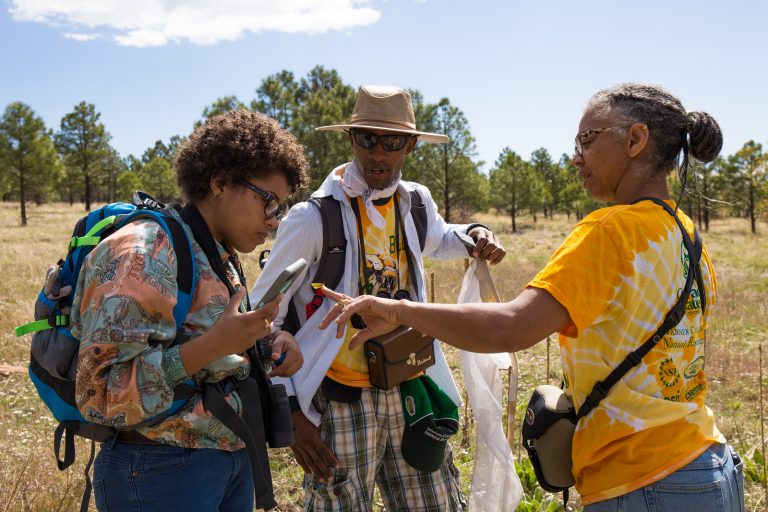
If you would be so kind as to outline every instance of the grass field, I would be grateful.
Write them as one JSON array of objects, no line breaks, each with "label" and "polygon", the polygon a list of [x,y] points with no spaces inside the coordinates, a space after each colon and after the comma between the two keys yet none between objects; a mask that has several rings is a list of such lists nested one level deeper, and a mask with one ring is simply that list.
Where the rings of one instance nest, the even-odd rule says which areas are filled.
[{"label": "grass field", "polygon": [[[19,227],[18,205],[0,203],[0,354],[0,424],[4,433],[0,439],[0,511],[77,511],[84,486],[83,472],[89,446],[78,441],[78,458],[73,467],[63,473],[57,470],[52,444],[55,422],[37,397],[26,372],[30,337],[15,338],[12,328],[32,319],[34,299],[40,288],[45,268],[63,256],[63,251],[75,220],[83,214],[82,205],[58,205],[29,206],[29,227]],[[760,346],[768,334],[768,225],[760,224],[758,236],[749,234],[749,222],[739,219],[716,220],[704,235],[718,272],[719,298],[708,333],[707,356],[710,385],[709,405],[714,411],[720,428],[740,453],[747,464],[747,510],[766,510],[762,451],[761,392],[766,380],[760,371]],[[548,258],[576,221],[562,217],[535,223],[523,217],[521,234],[510,234],[508,218],[489,215],[478,215],[478,221],[495,226],[509,252],[505,261],[491,270],[502,300],[512,299]],[[518,397],[525,402],[536,384],[560,382],[560,370],[557,346],[555,339],[518,354],[520,370]],[[277,498],[283,511],[299,510],[301,495],[301,473],[287,449],[272,452],[272,466]],[[438,302],[455,302],[461,284],[463,261],[426,261],[427,272],[434,275],[434,295]],[[531,471],[515,446],[521,464],[519,472],[527,495],[519,510],[561,510],[559,495],[544,494],[532,480]],[[471,411],[461,418],[466,435],[453,436],[452,445],[466,491],[471,480],[474,448]],[[251,283],[258,274],[255,255],[244,257],[246,273]],[[447,356],[462,387],[456,352],[448,347]],[[526,404],[518,403],[518,433],[520,412]],[[573,497],[570,503],[578,509],[578,497]]]}]

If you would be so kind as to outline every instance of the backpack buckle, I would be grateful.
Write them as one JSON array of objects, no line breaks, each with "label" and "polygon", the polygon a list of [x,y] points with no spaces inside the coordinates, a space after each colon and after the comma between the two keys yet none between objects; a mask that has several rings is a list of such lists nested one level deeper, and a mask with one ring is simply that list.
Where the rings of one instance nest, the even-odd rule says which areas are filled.
[{"label": "backpack buckle", "polygon": [[132,197],[132,203],[139,209],[159,210],[165,208],[164,204],[156,200],[149,194],[145,192],[141,191],[135,191]]},{"label": "backpack buckle", "polygon": [[69,325],[70,321],[70,315],[58,314],[57,315],[53,315],[48,318],[48,323],[50,327],[63,327]]}]

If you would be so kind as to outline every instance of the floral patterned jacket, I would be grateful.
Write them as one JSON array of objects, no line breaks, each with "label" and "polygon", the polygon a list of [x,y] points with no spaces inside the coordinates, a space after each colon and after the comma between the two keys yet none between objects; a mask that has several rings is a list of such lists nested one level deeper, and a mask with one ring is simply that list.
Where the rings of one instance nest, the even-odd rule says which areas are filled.
[{"label": "floral patterned jacket", "polygon": [[[127,225],[100,243],[87,257],[80,274],[72,312],[72,333],[81,339],[78,363],[76,398],[79,409],[87,420],[121,429],[129,429],[166,411],[172,404],[174,387],[190,378],[180,359],[179,345],[167,346],[175,339],[177,330],[173,316],[177,292],[177,260],[170,240],[165,231],[153,220],[141,220]],[[198,393],[180,411],[157,424],[136,429],[142,435],[157,442],[190,448],[215,448],[232,451],[244,447],[240,439],[203,408],[201,397]],[[174,210],[175,216],[191,240],[198,275],[190,309],[182,328],[183,343],[209,329],[223,312],[229,300],[228,288],[216,275],[200,246],[196,243],[189,228]],[[191,377],[199,384],[203,382],[218,382],[230,376],[243,380],[250,371],[249,359],[243,355],[229,355],[214,361]],[[224,248],[217,244],[231,282],[237,290],[241,284]],[[225,397],[237,412],[241,412],[241,400],[235,391]]]}]

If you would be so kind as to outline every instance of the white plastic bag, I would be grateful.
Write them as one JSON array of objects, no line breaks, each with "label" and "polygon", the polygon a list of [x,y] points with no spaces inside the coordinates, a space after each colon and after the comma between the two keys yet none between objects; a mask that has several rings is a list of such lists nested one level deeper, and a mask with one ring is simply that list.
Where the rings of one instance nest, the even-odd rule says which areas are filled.
[{"label": "white plastic bag", "polygon": [[[514,405],[516,399],[517,377],[517,362],[514,354],[503,353],[493,354],[477,354],[461,350],[460,354],[462,371],[470,405],[475,415],[476,427],[476,450],[473,477],[469,500],[469,511],[502,511],[515,510],[522,498],[522,488],[514,467],[514,457],[504,433],[502,424],[503,416],[502,398],[504,390],[501,371],[511,368],[509,398]],[[500,302],[499,297],[485,261],[473,259],[466,272],[457,303]]]}]

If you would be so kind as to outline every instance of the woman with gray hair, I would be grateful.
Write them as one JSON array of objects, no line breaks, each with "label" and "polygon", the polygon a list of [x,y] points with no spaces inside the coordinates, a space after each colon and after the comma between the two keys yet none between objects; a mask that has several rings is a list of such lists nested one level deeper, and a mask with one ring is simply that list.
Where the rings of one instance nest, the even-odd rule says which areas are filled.
[{"label": "woman with gray hair", "polygon": [[328,293],[339,302],[326,317],[324,326],[335,320],[342,327],[353,314],[360,314],[368,326],[349,341],[352,347],[402,324],[466,350],[491,353],[523,350],[558,331],[566,391],[578,411],[589,400],[597,382],[601,382],[633,352],[658,331],[687,281],[692,282],[682,317],[607,392],[603,399],[578,420],[573,440],[572,471],[585,510],[743,510],[743,478],[741,462],[715,424],[713,413],[706,405],[705,334],[716,295],[715,273],[706,247],[702,247],[699,265],[689,251],[695,230],[692,220],[680,210],[668,191],[667,177],[683,155],[678,170],[684,189],[689,156],[706,163],[716,158],[722,146],[722,134],[716,121],[705,112],[687,112],[677,98],[658,86],[628,83],[596,93],[586,106],[575,141],[574,163],[586,189],[597,199],[615,204],[588,214],[576,227],[520,295],[509,303],[445,305],[386,300],[365,295],[354,300]]}]

